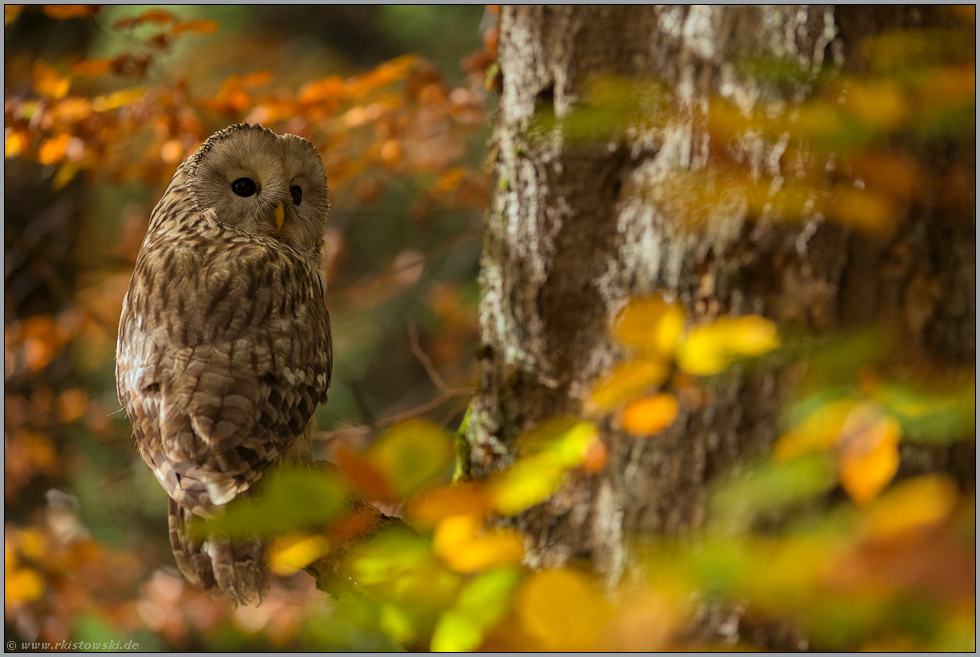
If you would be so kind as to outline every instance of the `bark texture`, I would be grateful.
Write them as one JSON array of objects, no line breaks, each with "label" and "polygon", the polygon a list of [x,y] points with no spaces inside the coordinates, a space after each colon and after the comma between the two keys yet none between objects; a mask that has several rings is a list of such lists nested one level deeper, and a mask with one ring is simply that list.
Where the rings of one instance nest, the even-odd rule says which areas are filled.
[{"label": "bark texture", "polygon": [[[681,302],[695,321],[726,314],[757,313],[813,331],[830,331],[896,317],[924,358],[971,366],[975,358],[975,208],[946,208],[938,197],[912,204],[892,235],[871,238],[812,214],[800,217],[751,216],[739,198],[707,209],[711,219],[699,231],[684,227],[672,211],[670,187],[678,172],[707,170],[711,153],[705,120],[712,96],[727,99],[746,109],[762,104],[785,112],[808,97],[808,76],[831,67],[860,70],[862,39],[891,27],[938,26],[951,19],[937,8],[564,6],[501,8],[499,60],[503,86],[496,124],[496,178],[484,237],[480,318],[484,343],[482,379],[468,428],[471,475],[480,478],[513,461],[513,438],[547,416],[578,413],[591,382],[621,355],[608,336],[612,321],[631,297],[658,292]],[[522,514],[516,522],[532,539],[526,562],[533,566],[560,566],[573,559],[587,559],[613,583],[621,579],[630,561],[630,537],[646,532],[684,534],[702,525],[709,482],[754,456],[765,454],[777,433],[776,412],[795,371],[735,375],[713,390],[707,407],[683,413],[674,426],[655,440],[636,440],[604,427],[610,460],[602,472],[572,481],[550,500]],[[559,130],[536,129],[535,117],[551,109],[559,119],[574,109],[591,77],[598,74],[665,81],[683,110],[664,127],[631,130],[609,140],[566,141]],[[754,171],[773,176],[787,175],[780,144],[754,137],[726,147]],[[738,64],[760,58],[792,60],[804,74],[796,85],[774,92]],[[951,149],[924,154],[940,176],[960,166],[975,172],[974,154]],[[927,469],[954,466],[951,450],[906,450],[904,468]],[[972,480],[973,456],[962,476]]]}]

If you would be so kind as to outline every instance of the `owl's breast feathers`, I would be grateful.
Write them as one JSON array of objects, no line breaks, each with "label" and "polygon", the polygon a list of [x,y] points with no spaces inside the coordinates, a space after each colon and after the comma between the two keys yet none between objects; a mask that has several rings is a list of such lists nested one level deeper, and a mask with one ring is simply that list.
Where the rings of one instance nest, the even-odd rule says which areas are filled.
[{"label": "owl's breast feathers", "polygon": [[324,284],[317,255],[302,254],[273,239],[244,233],[198,214],[195,220],[167,226],[153,224],[140,252],[122,313],[117,350],[117,389],[132,423],[139,450],[172,499],[196,514],[205,516],[249,487],[306,429],[318,402],[325,402],[330,380],[332,353]]}]

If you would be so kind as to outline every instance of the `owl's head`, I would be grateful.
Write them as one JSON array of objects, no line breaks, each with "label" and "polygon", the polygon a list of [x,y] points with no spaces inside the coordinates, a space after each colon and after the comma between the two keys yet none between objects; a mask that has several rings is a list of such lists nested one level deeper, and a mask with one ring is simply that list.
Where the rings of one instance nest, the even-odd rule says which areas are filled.
[{"label": "owl's head", "polygon": [[318,246],[323,236],[329,204],[327,182],[323,164],[312,144],[303,138],[289,134],[279,135],[259,125],[242,123],[232,126],[212,135],[186,163],[189,195],[198,211],[213,209],[219,221],[251,233],[267,235],[283,242],[300,251],[308,251]]}]

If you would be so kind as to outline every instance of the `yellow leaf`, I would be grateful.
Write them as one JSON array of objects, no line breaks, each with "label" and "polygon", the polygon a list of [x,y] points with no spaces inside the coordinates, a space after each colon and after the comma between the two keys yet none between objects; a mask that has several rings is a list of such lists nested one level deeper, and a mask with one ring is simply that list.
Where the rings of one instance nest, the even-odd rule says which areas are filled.
[{"label": "yellow leaf", "polygon": [[677,400],[673,395],[664,393],[632,402],[623,410],[622,421],[623,429],[629,433],[640,436],[648,436],[658,433],[672,424],[679,413],[679,405]]},{"label": "yellow leaf", "polygon": [[19,15],[23,9],[24,5],[4,5],[5,13],[5,26],[13,22]]},{"label": "yellow leaf", "polygon": [[269,548],[267,555],[268,562],[272,570],[279,575],[287,576],[303,568],[324,555],[329,551],[329,542],[323,536],[315,535],[294,534],[276,539]]},{"label": "yellow leaf", "polygon": [[884,78],[880,78],[873,82],[854,83],[848,87],[845,108],[863,121],[884,130],[893,130],[903,122],[909,110],[909,104],[896,84]]},{"label": "yellow leaf", "polygon": [[665,356],[672,354],[675,350],[683,328],[685,317],[684,310],[675,304],[668,303],[658,296],[632,300],[619,315],[616,325],[616,337],[623,344]]},{"label": "yellow leaf", "polygon": [[77,175],[81,168],[79,164],[75,162],[68,162],[59,167],[52,181],[52,189],[59,190],[65,187]]},{"label": "yellow leaf", "polygon": [[37,527],[29,527],[16,532],[17,542],[19,546],[19,550],[25,557],[36,560],[40,559],[45,555],[47,542],[46,536],[44,531]]},{"label": "yellow leaf", "polygon": [[879,535],[897,533],[915,527],[940,521],[949,516],[959,499],[959,495],[956,484],[947,476],[936,474],[930,474],[903,481],[898,483],[879,497],[868,510],[868,521],[871,533]]},{"label": "yellow leaf", "polygon": [[590,651],[598,648],[597,641],[605,626],[612,617],[612,608],[598,590],[587,581],[584,576],[571,570],[548,570],[536,573],[526,582],[518,597],[516,610],[524,631],[542,641],[545,651]]},{"label": "yellow leaf", "polygon": [[835,444],[849,415],[859,403],[851,398],[829,402],[822,405],[777,440],[772,449],[774,459],[782,461],[794,458],[809,452],[827,449]]},{"label": "yellow leaf", "polygon": [[619,364],[593,387],[587,403],[590,412],[603,412],[643,394],[647,389],[661,385],[669,374],[669,366],[661,360],[642,359]]},{"label": "yellow leaf", "polygon": [[22,134],[9,128],[5,129],[5,158],[15,157],[23,151],[26,145],[26,141],[22,135]]},{"label": "yellow leaf", "polygon": [[92,103],[92,109],[96,111],[110,111],[130,104],[143,97],[145,91],[140,88],[133,88],[112,93],[106,96],[96,97]]},{"label": "yellow leaf", "polygon": [[842,430],[840,445],[840,483],[856,503],[864,504],[872,500],[892,479],[898,470],[899,462],[898,446],[900,435],[900,425],[891,417],[880,415],[872,416],[871,404],[862,404],[849,415]]},{"label": "yellow leaf", "polygon": [[540,454],[520,459],[512,466],[498,475],[493,481],[492,493],[495,509],[503,515],[513,515],[545,500],[559,488],[566,470],[552,453],[546,452]]},{"label": "yellow leaf", "polygon": [[728,351],[739,356],[756,356],[761,355],[777,347],[779,343],[778,330],[774,322],[758,315],[748,315],[734,318],[724,317],[714,322],[716,330],[724,336],[724,343]]},{"label": "yellow leaf", "polygon": [[480,533],[483,523],[481,517],[470,515],[449,516],[440,522],[433,538],[433,550],[440,557],[456,572],[471,573],[497,565],[508,563],[519,563],[523,557],[523,537],[517,532],[508,528],[500,528],[484,533]]},{"label": "yellow leaf", "polygon": [[731,362],[740,358],[758,356],[776,348],[779,343],[778,332],[775,323],[756,314],[739,317],[722,317],[710,323],[691,330],[680,346],[678,353],[678,366],[688,373],[700,376],[709,376],[723,371]]},{"label": "yellow leaf", "polygon": [[16,550],[13,542],[5,537],[4,542],[4,558],[5,556],[4,564],[5,572],[11,572],[16,568],[18,561]]},{"label": "yellow leaf", "polygon": [[365,455],[366,460],[382,475],[397,499],[403,499],[442,474],[454,459],[453,437],[432,421],[418,420],[409,420],[394,425],[374,442]]},{"label": "yellow leaf", "polygon": [[5,605],[16,606],[39,599],[44,593],[44,581],[40,574],[29,568],[21,568],[5,574]]}]

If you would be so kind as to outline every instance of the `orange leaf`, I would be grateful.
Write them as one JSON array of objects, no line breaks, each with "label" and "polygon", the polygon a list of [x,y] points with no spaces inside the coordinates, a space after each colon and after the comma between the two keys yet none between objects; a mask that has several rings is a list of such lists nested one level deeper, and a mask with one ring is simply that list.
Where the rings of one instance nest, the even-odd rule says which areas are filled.
[{"label": "orange leaf", "polygon": [[641,395],[647,389],[662,384],[669,374],[669,367],[664,361],[643,359],[619,364],[593,387],[588,403],[592,412],[602,412]]},{"label": "orange leaf", "polygon": [[35,63],[32,72],[32,79],[35,90],[42,95],[54,99],[60,99],[67,95],[70,87],[70,81],[66,78],[61,77],[54,69],[41,63]]},{"label": "orange leaf", "polygon": [[113,60],[107,59],[96,59],[94,60],[83,60],[76,63],[71,67],[70,72],[75,75],[88,76],[92,77],[102,75],[111,71],[112,69]]},{"label": "orange leaf", "polygon": [[622,417],[622,425],[625,431],[634,435],[643,436],[652,435],[658,433],[672,424],[679,413],[679,405],[677,400],[673,395],[664,393],[634,401],[624,409]]},{"label": "orange leaf", "polygon": [[840,477],[841,485],[857,503],[862,504],[869,502],[890,482],[898,470],[899,462],[898,446],[900,435],[900,425],[892,418],[887,416],[869,417],[858,409],[852,412],[842,431]]},{"label": "orange leaf", "polygon": [[150,22],[158,24],[165,24],[175,20],[176,17],[171,13],[165,10],[159,9],[151,9],[146,11],[139,17],[141,22]]},{"label": "orange leaf", "polygon": [[467,514],[482,517],[488,513],[491,507],[491,501],[485,487],[471,483],[451,484],[430,489],[413,498],[408,506],[408,516],[426,522],[435,522],[449,516]]},{"label": "orange leaf", "polygon": [[89,16],[99,7],[95,5],[43,5],[42,10],[45,15],[51,18],[61,20],[76,18],[81,18]]},{"label": "orange leaf", "polygon": [[215,20],[200,20],[174,24],[172,28],[172,32],[175,36],[188,31],[204,34],[209,34],[215,32],[219,26],[219,22]]},{"label": "orange leaf", "polygon": [[70,141],[70,135],[62,133],[45,141],[39,150],[38,161],[43,164],[51,164],[61,159],[65,154]]},{"label": "orange leaf", "polygon": [[58,397],[58,412],[59,418],[62,423],[70,423],[83,417],[86,410],[88,399],[86,391],[81,388],[74,388],[65,391]]},{"label": "orange leaf", "polygon": [[26,148],[26,140],[21,133],[9,128],[5,129],[5,158],[15,157],[21,153]]},{"label": "orange leaf", "polygon": [[370,463],[345,447],[339,447],[336,451],[337,464],[341,471],[354,487],[369,499],[390,502],[394,499],[387,483],[381,473]]},{"label": "orange leaf", "polygon": [[28,568],[21,568],[5,574],[5,606],[17,607],[26,602],[30,602],[39,599],[44,593],[44,579],[35,571]]}]

